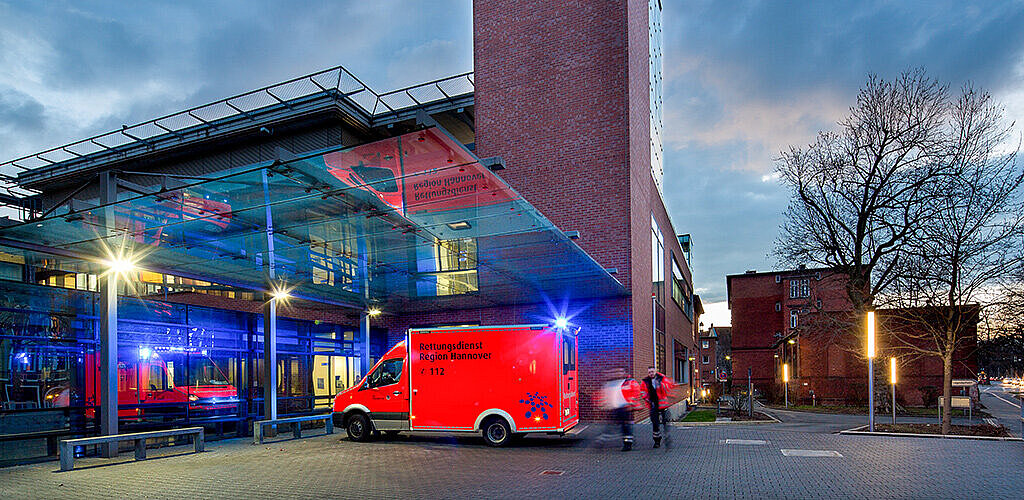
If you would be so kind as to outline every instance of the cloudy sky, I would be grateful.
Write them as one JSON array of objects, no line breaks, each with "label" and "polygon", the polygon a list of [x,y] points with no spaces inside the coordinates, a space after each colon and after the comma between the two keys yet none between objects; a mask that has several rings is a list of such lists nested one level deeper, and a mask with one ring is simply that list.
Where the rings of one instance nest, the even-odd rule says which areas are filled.
[{"label": "cloudy sky", "polygon": [[[666,135],[665,193],[677,231],[693,234],[695,285],[712,312],[704,323],[725,324],[725,275],[751,269],[765,270],[776,264],[769,254],[788,196],[771,176],[774,156],[788,145],[806,145],[817,131],[831,127],[846,111],[869,71],[888,78],[907,68],[922,67],[956,88],[968,80],[993,92],[1006,106],[1009,117],[1024,125],[1024,3],[1018,1],[790,2],[664,0]],[[143,3],[105,2],[0,2],[0,158],[9,159],[278,81],[342,64],[378,91],[472,70],[471,4],[469,0],[293,2],[223,1]]]}]

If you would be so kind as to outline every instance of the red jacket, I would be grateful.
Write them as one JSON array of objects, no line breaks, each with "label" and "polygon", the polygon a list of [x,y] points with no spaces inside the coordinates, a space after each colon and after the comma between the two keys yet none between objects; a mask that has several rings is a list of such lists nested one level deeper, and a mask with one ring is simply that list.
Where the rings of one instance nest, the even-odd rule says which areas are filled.
[{"label": "red jacket", "polygon": [[[657,388],[656,393],[658,400],[658,405],[660,409],[665,409],[669,407],[671,397],[676,385],[672,379],[659,372],[655,375],[661,377],[661,382]],[[644,378],[642,395],[649,408],[652,404],[648,396],[648,392],[646,388],[647,378]]]}]

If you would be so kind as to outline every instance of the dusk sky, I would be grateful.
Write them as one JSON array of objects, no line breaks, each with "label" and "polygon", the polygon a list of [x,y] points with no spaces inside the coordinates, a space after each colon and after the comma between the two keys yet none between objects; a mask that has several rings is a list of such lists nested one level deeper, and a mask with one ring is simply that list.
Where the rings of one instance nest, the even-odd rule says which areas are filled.
[{"label": "dusk sky", "polygon": [[[702,321],[719,325],[729,321],[724,309],[726,274],[773,268],[776,262],[770,254],[788,195],[772,176],[773,158],[788,145],[806,145],[817,131],[829,128],[846,112],[869,71],[889,79],[903,69],[920,67],[956,88],[968,80],[988,90],[1006,105],[1008,117],[1024,124],[1024,2],[726,2],[665,0],[665,196],[677,232],[692,234],[695,287],[711,313]],[[177,2],[134,4],[129,10],[124,2],[0,2],[0,157],[6,160],[321,69],[343,65],[379,92],[472,70],[472,20],[469,0],[418,2]]]}]

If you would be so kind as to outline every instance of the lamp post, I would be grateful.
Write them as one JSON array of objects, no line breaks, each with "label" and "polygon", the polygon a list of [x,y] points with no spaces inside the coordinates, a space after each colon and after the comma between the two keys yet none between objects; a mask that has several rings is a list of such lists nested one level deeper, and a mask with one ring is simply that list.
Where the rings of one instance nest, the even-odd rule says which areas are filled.
[{"label": "lamp post", "polygon": [[869,431],[874,433],[874,410],[873,371],[873,359],[875,356],[875,320],[873,311],[867,311],[867,347],[868,369],[868,389],[869,423]]},{"label": "lamp post", "polygon": [[896,364],[896,358],[891,356],[890,361],[890,380],[892,399],[892,422],[895,427],[896,424],[896,399],[895,390],[897,381]]},{"label": "lamp post", "polygon": [[784,362],[783,367],[783,378],[785,389],[784,387],[785,397],[785,405],[787,409],[789,407],[788,394],[789,372],[789,364]]}]

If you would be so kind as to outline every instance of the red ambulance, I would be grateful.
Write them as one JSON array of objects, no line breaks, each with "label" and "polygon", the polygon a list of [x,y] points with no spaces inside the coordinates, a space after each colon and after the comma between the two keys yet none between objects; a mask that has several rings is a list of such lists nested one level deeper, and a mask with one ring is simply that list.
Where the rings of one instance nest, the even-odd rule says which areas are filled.
[{"label": "red ambulance", "polygon": [[533,432],[563,434],[578,423],[577,331],[547,325],[518,325],[510,326],[425,328],[409,330],[405,339],[387,352],[360,383],[336,395],[334,402],[334,424],[344,427],[352,440],[365,441],[382,431],[391,436],[403,431],[434,431],[454,433],[481,433],[490,446],[504,446],[515,436]]}]

